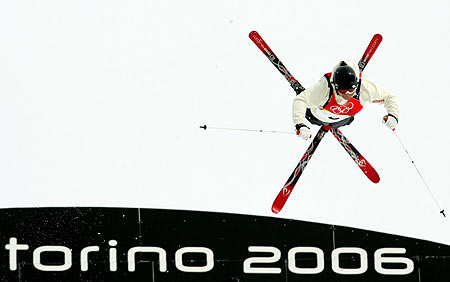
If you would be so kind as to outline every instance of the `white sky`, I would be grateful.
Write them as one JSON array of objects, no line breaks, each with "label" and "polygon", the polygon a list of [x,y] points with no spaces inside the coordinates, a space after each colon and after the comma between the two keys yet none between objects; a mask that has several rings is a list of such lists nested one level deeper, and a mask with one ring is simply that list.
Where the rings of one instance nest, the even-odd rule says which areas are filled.
[{"label": "white sky", "polygon": [[[24,0],[0,2],[0,171],[1,207],[76,206],[129,207],[183,209],[274,216],[270,210],[272,202],[309,144],[291,135],[200,130],[198,125],[292,131],[291,108],[294,93],[286,81],[248,38],[249,31],[257,30],[296,78],[308,88],[341,59],[359,60],[373,34],[381,33],[384,39],[363,75],[399,96],[401,104],[400,124],[397,131],[442,207],[450,214],[450,192],[447,174],[450,168],[450,142],[445,124],[448,119],[445,107],[449,93],[445,84],[450,50],[450,2],[446,1],[265,1],[166,1],[39,1]],[[364,176],[330,133],[324,138],[279,217],[349,226],[420,238],[450,244],[450,224],[448,218],[444,219],[395,136],[380,123],[385,108],[368,104],[350,127],[341,128],[343,132],[378,171],[382,181],[375,185]]]}]

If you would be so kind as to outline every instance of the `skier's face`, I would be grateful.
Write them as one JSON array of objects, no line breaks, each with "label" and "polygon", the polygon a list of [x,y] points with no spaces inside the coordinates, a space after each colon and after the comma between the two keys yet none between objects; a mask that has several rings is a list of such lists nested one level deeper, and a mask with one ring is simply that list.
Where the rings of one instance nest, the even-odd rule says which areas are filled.
[{"label": "skier's face", "polygon": [[337,90],[338,95],[339,95],[346,100],[350,100],[348,99],[352,98],[356,91],[356,89],[345,89],[341,90]]}]

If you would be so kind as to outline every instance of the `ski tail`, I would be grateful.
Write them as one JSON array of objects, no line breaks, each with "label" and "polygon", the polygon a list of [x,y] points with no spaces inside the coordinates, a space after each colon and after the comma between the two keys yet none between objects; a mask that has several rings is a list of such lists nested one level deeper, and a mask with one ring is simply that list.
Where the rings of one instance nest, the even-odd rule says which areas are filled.
[{"label": "ski tail", "polygon": [[295,168],[291,174],[287,181],[283,187],[280,191],[272,205],[272,213],[278,214],[284,206],[287,200],[291,194],[296,184],[320,142],[326,133],[330,130],[330,126],[322,126],[317,133],[309,146],[300,161]]},{"label": "ski tail", "polygon": [[331,131],[335,137],[362,171],[373,183],[377,183],[381,180],[376,170],[372,166],[359,152],[352,144],[343,134],[339,129],[331,129]]},{"label": "ski tail", "polygon": [[383,38],[380,34],[375,34],[370,42],[363,55],[358,64],[360,72],[362,72],[365,68],[368,63],[380,44]]},{"label": "ski tail", "polygon": [[279,59],[264,40],[262,38],[257,31],[252,31],[249,33],[249,37],[262,52],[286,79],[290,84],[292,88],[293,88],[297,95],[306,89],[294,78],[294,77]]}]

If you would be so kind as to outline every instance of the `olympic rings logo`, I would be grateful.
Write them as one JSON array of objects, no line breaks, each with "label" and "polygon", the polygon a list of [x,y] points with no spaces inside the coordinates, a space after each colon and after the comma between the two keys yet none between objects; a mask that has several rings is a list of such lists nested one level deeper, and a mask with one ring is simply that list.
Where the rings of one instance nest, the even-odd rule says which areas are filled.
[{"label": "olympic rings logo", "polygon": [[354,104],[351,102],[349,102],[348,106],[343,105],[335,106],[331,106],[330,109],[333,113],[338,114],[347,114],[352,108],[353,110]]}]

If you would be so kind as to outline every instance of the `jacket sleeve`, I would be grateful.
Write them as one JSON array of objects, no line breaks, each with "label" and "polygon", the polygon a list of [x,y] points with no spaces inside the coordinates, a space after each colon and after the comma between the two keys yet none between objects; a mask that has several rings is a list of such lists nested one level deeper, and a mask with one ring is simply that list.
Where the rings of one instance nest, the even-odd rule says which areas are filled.
[{"label": "jacket sleeve", "polygon": [[399,119],[400,113],[399,103],[397,97],[371,81],[367,79],[363,79],[361,87],[361,101],[363,104],[367,102],[383,105],[386,109],[388,114],[392,114]]},{"label": "jacket sleeve", "polygon": [[293,114],[293,121],[294,125],[303,123],[305,125],[305,116],[307,108],[316,107],[324,105],[328,99],[329,90],[327,81],[325,77],[322,77],[318,82],[309,88],[302,92],[296,96],[293,102],[293,106],[292,110]]}]

